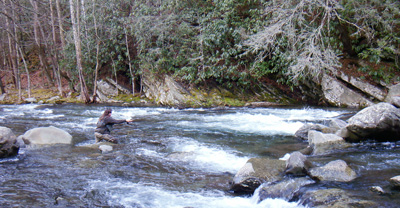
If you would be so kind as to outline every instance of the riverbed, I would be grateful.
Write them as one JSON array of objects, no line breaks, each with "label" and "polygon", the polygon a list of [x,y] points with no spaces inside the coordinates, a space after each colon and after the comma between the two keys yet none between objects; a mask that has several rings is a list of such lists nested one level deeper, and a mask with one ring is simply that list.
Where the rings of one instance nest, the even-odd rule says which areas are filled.
[{"label": "riverbed", "polygon": [[[357,112],[353,109],[299,107],[249,108],[214,108],[182,109],[163,107],[135,107],[67,104],[61,105],[47,105],[27,104],[25,105],[0,105],[0,125],[10,128],[18,136],[35,127],[54,126],[65,130],[73,136],[73,144],[21,148],[17,157],[0,160],[0,207],[136,207],[140,208],[191,207],[199,208],[252,207],[304,207],[296,201],[289,202],[282,199],[269,199],[259,202],[257,195],[249,196],[238,195],[229,190],[229,183],[238,170],[252,157],[282,158],[285,154],[306,147],[307,143],[294,137],[294,133],[305,123],[324,123],[333,118],[345,119]],[[317,183],[311,188],[338,188],[351,191],[362,199],[369,199],[387,207],[395,207],[400,203],[398,191],[389,189],[388,179],[396,175],[400,175],[400,143],[373,143],[355,144],[349,149],[324,156],[311,158],[316,165],[321,165],[336,159],[343,159],[357,172],[358,178],[351,183]],[[127,124],[115,125],[112,133],[120,141],[111,152],[103,153],[95,146],[94,131],[97,120],[107,106],[113,108],[113,117],[117,119],[133,118],[134,122]],[[395,194],[379,195],[368,191],[369,186],[381,186]]]}]

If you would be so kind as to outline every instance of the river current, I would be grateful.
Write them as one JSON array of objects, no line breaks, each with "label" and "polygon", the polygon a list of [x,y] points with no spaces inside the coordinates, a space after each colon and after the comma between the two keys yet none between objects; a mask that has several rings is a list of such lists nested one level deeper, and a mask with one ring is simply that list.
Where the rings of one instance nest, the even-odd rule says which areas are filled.
[{"label": "river current", "polygon": [[[119,119],[133,118],[134,122],[127,124],[115,125],[112,133],[121,142],[113,147],[113,151],[105,153],[94,147],[94,129],[98,118],[107,106],[97,105],[44,105],[28,104],[26,105],[0,105],[0,125],[10,128],[18,136],[35,127],[54,126],[65,130],[73,136],[73,144],[22,148],[18,157],[0,160],[0,207],[111,207],[170,208],[174,207],[219,208],[303,207],[296,202],[290,202],[280,199],[267,199],[260,202],[257,196],[239,196],[229,191],[229,182],[250,157],[258,157],[281,158],[287,153],[304,148],[308,144],[295,138],[294,134],[305,122],[322,123],[332,118],[345,118],[356,112],[347,109],[295,108],[248,108],[180,109],[160,107],[135,107],[111,106],[114,118]],[[341,153],[320,158],[314,162],[318,164],[338,158],[351,161],[360,179],[350,184],[326,184],[322,186],[339,186],[344,189],[355,189],[362,193],[371,185],[386,185],[388,176],[400,173],[399,143],[381,145],[371,152],[371,146],[365,145],[366,152],[358,150],[351,154]],[[391,206],[391,198],[378,199],[386,205]]]}]

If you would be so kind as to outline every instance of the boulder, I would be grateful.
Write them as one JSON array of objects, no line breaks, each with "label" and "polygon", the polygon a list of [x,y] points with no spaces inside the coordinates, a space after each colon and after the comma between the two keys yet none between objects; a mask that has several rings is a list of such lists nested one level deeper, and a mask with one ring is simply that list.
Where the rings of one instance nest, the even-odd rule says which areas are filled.
[{"label": "boulder", "polygon": [[366,98],[361,94],[351,89],[337,79],[327,74],[323,74],[321,81],[321,86],[323,94],[324,99],[329,103],[334,106],[341,107],[351,107],[358,108],[373,105],[373,102]]},{"label": "boulder", "polygon": [[301,196],[300,204],[301,204],[307,207],[321,208],[332,207],[330,208],[355,207],[353,208],[360,207],[379,207],[379,205],[372,201],[360,199],[356,196],[352,196],[351,194],[344,190],[334,188],[330,189],[326,189],[312,190],[308,191]]},{"label": "boulder", "polygon": [[306,123],[295,132],[295,136],[298,138],[305,140],[308,140],[308,132],[312,130],[323,132],[328,131],[328,127],[324,125],[320,124],[318,124]]},{"label": "boulder", "polygon": [[286,160],[286,168],[285,173],[291,175],[299,176],[303,176],[306,175],[308,168],[312,167],[311,166],[311,163],[308,161],[306,156],[305,156],[301,153],[297,151],[292,153],[291,153],[289,158],[290,159]]},{"label": "boulder", "polygon": [[100,101],[104,101],[108,102],[113,100],[110,100],[110,97],[114,97],[118,95],[120,92],[124,94],[130,94],[130,91],[124,87],[115,82],[114,80],[108,78],[105,80],[101,80],[97,81],[97,89],[96,93]]},{"label": "boulder", "polygon": [[280,160],[275,159],[261,158],[250,158],[247,162],[238,172],[234,177],[232,183],[231,190],[236,192],[247,193],[253,193],[255,189],[257,189],[262,183],[269,182],[275,182],[282,179],[283,175],[282,174],[285,169],[285,162]]},{"label": "boulder", "polygon": [[395,85],[394,85],[390,87],[387,95],[385,99],[385,103],[386,102],[390,103],[397,107],[400,107],[400,83]]},{"label": "boulder", "polygon": [[331,132],[322,132],[325,133],[335,133],[341,129],[345,127],[346,127],[347,123],[347,122],[340,119],[332,119],[328,121],[328,126],[331,130]]},{"label": "boulder", "polygon": [[348,182],[354,180],[357,176],[357,175],[354,170],[353,170],[349,167],[345,161],[341,160],[336,160],[331,162],[330,162],[324,166],[312,168],[309,170],[309,174],[311,177],[320,181],[331,181],[344,182]]},{"label": "boulder", "polygon": [[15,156],[17,155],[20,147],[19,146],[17,142],[15,134],[12,131],[12,130],[6,127],[0,127],[0,158],[3,158]]},{"label": "boulder", "polygon": [[104,153],[111,152],[113,149],[114,148],[110,145],[103,145],[105,144],[101,145],[100,144],[99,148],[102,153]]},{"label": "boulder", "polygon": [[372,186],[368,188],[370,189],[369,190],[372,192],[380,194],[385,194],[385,192],[382,187],[378,186]]},{"label": "boulder", "polygon": [[391,104],[397,107],[398,108],[400,108],[400,96],[395,96],[397,97],[392,97],[389,102]]},{"label": "boulder", "polygon": [[64,130],[51,126],[49,127],[42,127],[36,128],[29,130],[19,137],[28,145],[40,145],[59,144],[71,144],[72,142],[72,137],[69,133]]},{"label": "boulder", "polygon": [[37,101],[37,99],[33,97],[29,98],[27,98],[26,97],[25,102],[32,103],[36,103]]},{"label": "boulder", "polygon": [[377,100],[382,101],[385,99],[386,93],[385,91],[380,88],[369,83],[357,77],[350,76],[338,71],[336,71],[336,76],[342,80],[343,81],[355,88],[367,95],[372,97]]},{"label": "boulder", "polygon": [[351,146],[350,144],[346,142],[343,138],[338,136],[335,134],[326,134],[316,131],[309,131],[309,135],[308,136],[309,140],[309,144],[313,149],[313,153],[314,155],[318,155],[330,153],[334,150],[337,149],[342,149]]},{"label": "boulder", "polygon": [[389,179],[391,180],[389,180],[392,185],[397,188],[400,188],[400,175],[398,176],[396,176]]},{"label": "boulder", "polygon": [[149,74],[143,78],[143,86],[144,84],[143,90],[147,98],[156,100],[158,104],[167,105],[184,105],[187,101],[190,96],[190,93],[177,82],[170,77],[171,76],[166,75],[162,78],[160,78],[155,75],[148,72]]},{"label": "boulder", "polygon": [[59,96],[55,96],[50,98],[46,101],[49,102],[54,102],[62,98]]},{"label": "boulder", "polygon": [[343,135],[344,138],[351,141],[359,141],[365,139],[373,139],[385,141],[392,140],[400,140],[400,109],[399,109],[388,103],[380,103],[366,108],[360,111],[355,115],[348,120],[348,124],[346,127],[347,132]]},{"label": "boulder", "polygon": [[277,198],[284,199],[288,201],[290,201],[293,197],[300,189],[302,187],[311,184],[315,183],[315,181],[305,177],[301,177],[299,178],[287,179],[274,184],[264,184],[262,188],[260,189],[259,194],[259,199],[260,201],[264,200],[268,198]]}]

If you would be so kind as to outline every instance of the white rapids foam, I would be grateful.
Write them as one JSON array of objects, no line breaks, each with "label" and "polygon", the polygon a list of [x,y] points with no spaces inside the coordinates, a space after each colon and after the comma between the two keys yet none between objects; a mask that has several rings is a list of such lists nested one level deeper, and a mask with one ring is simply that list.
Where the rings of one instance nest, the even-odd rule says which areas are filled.
[{"label": "white rapids foam", "polygon": [[115,179],[116,180],[102,181],[91,181],[90,185],[90,189],[93,190],[99,189],[105,192],[108,197],[108,204],[111,206],[121,205],[128,208],[133,207],[169,208],[195,207],[196,208],[267,208],[293,208],[302,207],[295,203],[286,201],[282,199],[267,199],[258,203],[258,198],[250,197],[239,197],[227,196],[222,192],[212,191],[195,192],[197,193],[189,192],[182,193],[178,191],[168,190],[166,188],[153,184],[134,183]]}]

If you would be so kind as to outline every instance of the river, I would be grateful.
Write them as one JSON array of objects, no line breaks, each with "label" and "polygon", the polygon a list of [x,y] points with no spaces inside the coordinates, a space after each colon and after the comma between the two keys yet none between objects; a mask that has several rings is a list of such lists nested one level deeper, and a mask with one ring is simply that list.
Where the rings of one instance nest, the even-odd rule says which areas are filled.
[{"label": "river", "polygon": [[[214,208],[303,207],[296,202],[288,202],[281,199],[269,199],[259,202],[257,196],[239,196],[229,191],[229,182],[249,158],[256,157],[282,158],[286,153],[306,147],[307,143],[300,141],[294,137],[294,133],[306,122],[323,123],[331,118],[343,118],[356,112],[354,110],[332,108],[328,109],[299,107],[289,108],[246,108],[180,109],[161,107],[135,107],[111,106],[114,118],[121,119],[131,118],[135,120],[130,124],[115,125],[113,132],[120,142],[111,152],[101,153],[98,148],[94,148],[94,128],[98,118],[107,106],[100,105],[44,105],[29,104],[25,105],[0,105],[0,126],[10,127],[17,136],[35,127],[54,126],[65,130],[73,136],[73,144],[25,148],[21,148],[17,157],[0,160],[0,207],[113,207],[168,208],[177,207]],[[400,174],[399,143],[365,144],[352,151],[343,152],[315,159],[316,164],[339,158],[347,160],[360,176],[355,182],[343,184],[320,184],[319,187],[333,186],[356,191],[362,197],[366,197],[366,191],[370,185],[387,185],[387,177]],[[389,207],[399,202],[388,196],[372,199]]]}]

